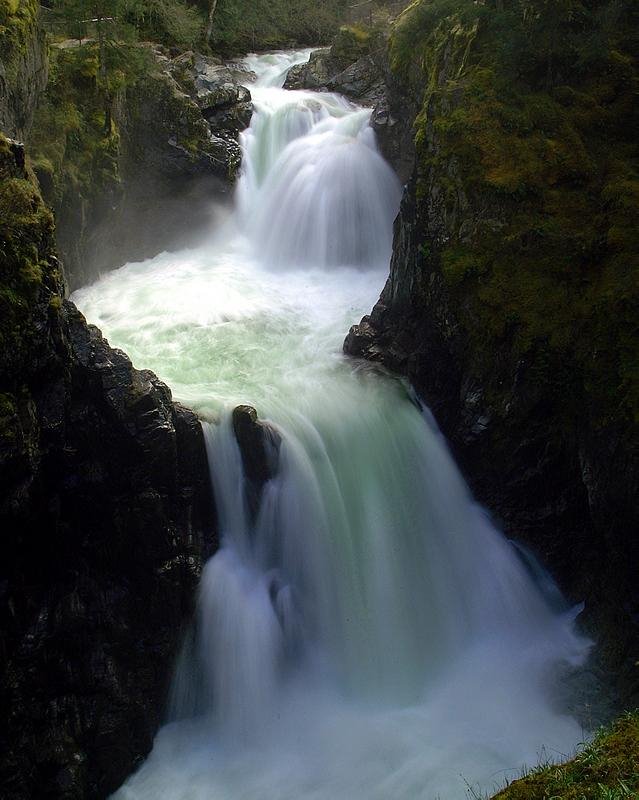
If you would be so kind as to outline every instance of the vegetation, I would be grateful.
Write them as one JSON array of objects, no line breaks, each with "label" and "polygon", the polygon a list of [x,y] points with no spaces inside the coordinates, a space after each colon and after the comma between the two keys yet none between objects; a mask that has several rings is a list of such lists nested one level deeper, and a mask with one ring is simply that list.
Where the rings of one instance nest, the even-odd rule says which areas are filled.
[{"label": "vegetation", "polygon": [[327,42],[335,33],[348,5],[347,0],[325,0],[319,4],[316,0],[218,0],[212,27],[211,47],[225,53],[245,52],[249,50],[266,49],[298,44],[312,45]]},{"label": "vegetation", "polygon": [[[479,369],[489,366],[498,347],[509,346],[514,360],[532,352],[541,378],[566,394],[567,416],[575,421],[574,408],[590,407],[598,424],[639,422],[639,361],[637,331],[639,315],[639,151],[636,135],[639,124],[636,94],[639,83],[637,6],[629,0],[498,0],[478,5],[470,0],[416,0],[399,19],[391,44],[392,68],[417,91],[426,91],[415,131],[419,165],[418,196],[425,203],[435,182],[441,190],[449,219],[458,214],[459,225],[438,254],[442,270],[476,350],[474,358]],[[467,198],[471,209],[459,215],[459,196]]]},{"label": "vegetation", "polygon": [[[53,216],[41,199],[35,183],[22,165],[23,156],[14,144],[0,134],[0,354],[0,375],[8,385],[19,384],[23,376],[15,372],[14,366],[29,349],[39,334],[33,319],[42,314],[57,314],[58,308],[48,307],[49,301],[58,292],[60,277],[56,267],[49,262],[53,239]],[[13,407],[12,397],[4,394],[0,402],[0,416],[11,416]],[[44,308],[38,307],[43,302]]]},{"label": "vegetation", "polygon": [[28,33],[35,23],[38,9],[37,3],[32,0],[0,0],[0,58],[4,65],[11,62],[15,53],[23,50],[28,39]]},{"label": "vegetation", "polygon": [[[50,0],[50,28],[58,38],[66,36],[83,40],[90,39],[134,37],[144,41],[151,41],[180,49],[212,50],[226,55],[299,44],[316,44],[328,41],[336,31],[348,5],[347,0],[327,0],[319,4],[313,0]],[[14,3],[18,0],[1,0],[2,3]]]},{"label": "vegetation", "polygon": [[147,51],[140,48],[119,46],[108,66],[105,77],[100,77],[100,64],[97,44],[90,44],[84,47],[67,49],[52,48],[50,56],[50,76],[46,95],[37,111],[30,142],[33,164],[47,198],[54,206],[58,206],[67,191],[87,196],[91,193],[98,193],[118,182],[119,133],[110,109],[118,92],[137,79],[150,59]]},{"label": "vegetation", "polygon": [[584,748],[574,759],[564,764],[542,766],[510,785],[496,796],[494,800],[630,800],[639,796],[639,712],[627,714],[610,727],[602,729],[591,743]]}]

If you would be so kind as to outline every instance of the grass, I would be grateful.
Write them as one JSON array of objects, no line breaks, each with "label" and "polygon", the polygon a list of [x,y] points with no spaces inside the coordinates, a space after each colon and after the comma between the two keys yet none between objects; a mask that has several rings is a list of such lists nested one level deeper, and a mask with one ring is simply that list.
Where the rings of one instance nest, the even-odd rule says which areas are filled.
[{"label": "grass", "polygon": [[[610,726],[601,728],[592,741],[588,744],[571,760],[562,764],[545,764],[531,770],[521,778],[513,782],[494,796],[494,800],[636,800],[639,796],[639,711],[627,713]],[[478,799],[477,793],[472,793],[471,797]]]}]

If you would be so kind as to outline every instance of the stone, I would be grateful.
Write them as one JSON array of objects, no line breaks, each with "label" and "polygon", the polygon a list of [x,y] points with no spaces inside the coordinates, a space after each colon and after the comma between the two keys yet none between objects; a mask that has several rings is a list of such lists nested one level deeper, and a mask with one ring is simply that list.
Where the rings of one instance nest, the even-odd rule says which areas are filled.
[{"label": "stone", "polygon": [[253,517],[256,515],[263,488],[268,481],[275,477],[278,467],[279,450],[281,445],[281,437],[278,431],[272,426],[259,420],[256,409],[247,405],[240,405],[233,410],[232,419],[234,433],[241,453],[246,483],[246,493],[248,506]]}]

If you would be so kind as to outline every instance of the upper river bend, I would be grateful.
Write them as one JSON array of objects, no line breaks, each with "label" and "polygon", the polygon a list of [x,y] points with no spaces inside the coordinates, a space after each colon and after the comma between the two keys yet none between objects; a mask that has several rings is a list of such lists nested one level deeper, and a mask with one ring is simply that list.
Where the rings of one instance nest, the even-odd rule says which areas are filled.
[{"label": "upper river bend", "polygon": [[[375,304],[387,273],[401,187],[377,151],[367,112],[334,95],[282,90],[287,68],[308,58],[308,51],[248,57],[258,79],[251,87],[256,113],[243,137],[244,163],[232,216],[200,247],[124,266],[72,297],[115,347],[124,348],[138,368],[152,368],[203,419],[220,525],[221,547],[203,570],[196,617],[176,669],[168,724],[160,730],[149,758],[116,794],[118,800],[453,800],[494,788],[543,757],[569,755],[584,734],[562,705],[562,677],[583,662],[590,645],[574,631],[574,614],[495,528],[471,497],[436,428],[400,381],[343,357],[340,346],[349,327]],[[230,412],[237,403],[249,403],[282,434],[276,477],[265,486],[257,514],[249,513],[243,491],[242,460],[231,429]]]}]

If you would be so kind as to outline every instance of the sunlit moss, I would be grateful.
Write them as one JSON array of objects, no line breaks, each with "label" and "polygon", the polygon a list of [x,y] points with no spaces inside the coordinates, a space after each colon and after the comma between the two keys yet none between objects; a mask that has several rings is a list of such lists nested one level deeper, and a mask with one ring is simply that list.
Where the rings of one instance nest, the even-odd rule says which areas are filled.
[{"label": "sunlit moss", "polygon": [[554,362],[570,363],[578,395],[565,397],[565,403],[581,404],[586,395],[600,425],[615,420],[636,421],[639,417],[639,383],[637,321],[639,310],[639,154],[635,134],[638,122],[633,99],[639,79],[621,3],[610,10],[606,31],[598,17],[591,20],[592,34],[585,35],[586,23],[565,44],[577,66],[567,62],[559,70],[540,47],[545,9],[532,25],[517,17],[519,4],[507,4],[505,12],[462,0],[415,0],[399,18],[391,39],[392,67],[424,100],[414,128],[417,156],[417,201],[428,205],[434,189],[450,225],[446,242],[439,242],[426,262],[439,265],[454,298],[473,353],[471,360],[478,370],[489,364],[497,348],[509,347],[513,363],[525,354],[550,352]]},{"label": "sunlit moss", "polygon": [[585,747],[574,759],[564,764],[543,766],[530,772],[527,776],[515,782],[495,796],[495,800],[629,800],[639,796],[639,711],[624,716],[609,728],[602,729],[591,743]]}]

